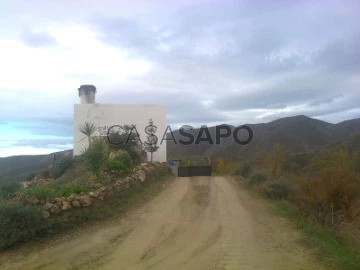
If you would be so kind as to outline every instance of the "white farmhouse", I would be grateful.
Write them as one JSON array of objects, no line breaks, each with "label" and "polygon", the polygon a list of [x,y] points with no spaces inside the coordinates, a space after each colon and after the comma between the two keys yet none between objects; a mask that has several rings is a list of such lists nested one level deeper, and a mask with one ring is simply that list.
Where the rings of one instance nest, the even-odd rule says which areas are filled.
[{"label": "white farmhouse", "polygon": [[[74,104],[74,156],[80,155],[82,150],[88,147],[88,141],[85,135],[79,131],[79,127],[86,122],[94,124],[97,128],[93,136],[106,136],[109,128],[116,125],[135,125],[137,131],[142,142],[147,141],[147,136],[145,129],[149,124],[150,119],[153,121],[153,125],[156,126],[156,132],[155,134],[158,138],[158,150],[153,153],[153,161],[166,162],[166,141],[160,144],[161,140],[166,129],[166,114],[164,105],[152,104],[103,104],[95,103],[96,88],[92,85],[82,85],[79,89],[80,104]],[[150,160],[150,153],[148,153],[148,160]]]}]

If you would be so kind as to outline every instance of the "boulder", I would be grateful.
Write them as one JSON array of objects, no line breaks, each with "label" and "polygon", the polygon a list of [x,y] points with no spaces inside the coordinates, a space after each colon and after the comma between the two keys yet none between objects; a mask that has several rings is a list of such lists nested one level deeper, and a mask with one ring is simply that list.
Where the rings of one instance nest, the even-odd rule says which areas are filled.
[{"label": "boulder", "polygon": [[75,200],[71,202],[71,205],[76,208],[80,208],[81,206],[80,202],[76,200]]},{"label": "boulder", "polygon": [[142,162],[146,162],[147,160],[147,154],[143,149],[141,146],[135,146],[134,149],[136,153],[137,153],[140,158],[141,163]]},{"label": "boulder", "polygon": [[74,194],[71,194],[68,198],[68,199],[70,202],[75,200],[77,196],[77,195],[73,193]]},{"label": "boulder", "polygon": [[125,153],[128,153],[124,150],[120,149],[119,150],[113,151],[110,152],[109,156],[109,160],[113,160],[117,157]]},{"label": "boulder", "polygon": [[80,196],[80,202],[82,206],[89,206],[91,203],[91,199],[89,195],[82,195],[84,196]]},{"label": "boulder", "polygon": [[114,185],[114,187],[118,187],[122,185],[122,184],[121,180],[117,180]]},{"label": "boulder", "polygon": [[102,184],[100,183],[94,183],[94,188],[96,188],[97,189],[102,187]]},{"label": "boulder", "polygon": [[55,198],[53,201],[54,204],[58,206],[62,206],[61,205],[62,202],[60,198]]},{"label": "boulder", "polygon": [[145,181],[146,177],[146,175],[144,171],[142,170],[141,170],[137,172],[136,176],[138,180],[138,181],[143,182]]},{"label": "boulder", "polygon": [[66,201],[63,201],[62,203],[61,210],[63,210],[64,211],[72,208],[70,203]]},{"label": "boulder", "polygon": [[43,209],[46,211],[50,210],[54,205],[52,203],[48,202],[43,205]]},{"label": "boulder", "polygon": [[103,185],[100,183],[92,181],[94,180],[89,180],[90,182],[90,187],[96,189],[98,189],[102,187]]},{"label": "boulder", "polygon": [[26,189],[27,188],[31,185],[31,182],[29,181],[24,181],[20,182],[21,186]]},{"label": "boulder", "polygon": [[123,181],[125,184],[130,182],[131,180],[132,179],[128,176],[129,177],[126,177]]},{"label": "boulder", "polygon": [[97,190],[97,191],[101,192],[105,192],[106,191],[106,187],[102,187]]},{"label": "boulder", "polygon": [[51,214],[54,214],[55,215],[61,212],[61,210],[57,205],[53,205],[53,207],[49,210]]}]

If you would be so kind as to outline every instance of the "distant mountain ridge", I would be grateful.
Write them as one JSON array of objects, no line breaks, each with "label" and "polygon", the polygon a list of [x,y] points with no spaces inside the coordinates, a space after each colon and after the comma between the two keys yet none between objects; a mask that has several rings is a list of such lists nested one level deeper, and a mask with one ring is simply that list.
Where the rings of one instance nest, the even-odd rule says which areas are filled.
[{"label": "distant mountain ridge", "polygon": [[[269,149],[276,143],[281,143],[294,153],[314,151],[319,150],[329,145],[341,142],[346,142],[353,139],[353,137],[360,136],[360,118],[349,120],[336,124],[334,124],[308,117],[303,115],[289,117],[275,120],[268,123],[252,124],[246,124],[253,130],[254,136],[251,143],[244,146],[237,144],[232,137],[228,138],[222,140],[220,145],[210,145],[206,142],[195,145],[188,146],[177,144],[170,140],[167,141],[167,152],[169,158],[195,155],[218,156],[224,157],[230,159],[252,159]],[[209,127],[211,137],[215,138],[215,127]],[[174,133],[177,142],[181,137],[177,129]],[[194,129],[191,133],[197,136],[199,129]],[[233,131],[235,127],[231,127]]]},{"label": "distant mountain ridge", "polygon": [[[288,117],[275,120],[268,123],[252,124],[247,124],[254,131],[254,137],[251,143],[245,146],[236,144],[232,137],[221,140],[221,145],[209,145],[206,141],[196,145],[187,145],[175,144],[171,139],[170,134],[167,134],[167,151],[168,159],[174,159],[189,156],[198,156],[223,157],[230,160],[251,160],[262,154],[264,151],[268,150],[276,143],[282,144],[294,153],[303,153],[315,151],[341,144],[351,149],[360,151],[360,118],[353,119],[334,124],[308,117],[303,115]],[[0,181],[18,180],[24,180],[27,175],[33,172],[38,172],[50,168],[53,161],[53,153],[46,155],[22,156],[13,156],[4,158],[0,158]],[[72,155],[72,149],[67,151],[57,152],[58,156],[68,155]],[[177,143],[181,137],[179,130],[173,132]],[[215,127],[209,127],[210,134],[215,141]],[[196,137],[200,129],[195,129],[191,132]],[[230,126],[232,131],[236,128],[234,126]],[[239,137],[247,136],[247,134],[243,134]]]}]

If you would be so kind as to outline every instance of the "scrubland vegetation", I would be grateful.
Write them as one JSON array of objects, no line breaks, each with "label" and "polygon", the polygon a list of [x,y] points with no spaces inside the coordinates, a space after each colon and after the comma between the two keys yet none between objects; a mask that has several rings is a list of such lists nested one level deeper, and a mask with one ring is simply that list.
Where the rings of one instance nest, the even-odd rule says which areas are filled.
[{"label": "scrubland vegetation", "polygon": [[[19,182],[8,182],[0,184],[0,249],[7,248],[19,242],[25,242],[37,237],[58,233],[65,229],[72,228],[88,220],[99,220],[122,212],[128,207],[143,200],[158,191],[168,175],[168,170],[160,169],[153,172],[151,183],[145,182],[141,185],[137,184],[125,189],[113,190],[103,202],[94,201],[91,205],[85,208],[75,208],[50,218],[44,216],[43,208],[44,204],[58,198],[64,198],[83,195],[126,178],[132,170],[144,160],[144,152],[135,144],[130,144],[126,146],[113,146],[106,139],[98,138],[92,138],[90,133],[88,137],[90,145],[81,156],[75,158],[65,157],[56,161],[53,167],[46,171],[31,174],[23,180],[33,180],[27,182],[28,186],[24,188]],[[92,132],[92,126],[88,125],[88,129]],[[113,136],[126,136],[123,134],[116,134]],[[83,130],[86,131],[86,125]]]},{"label": "scrubland vegetation", "polygon": [[307,236],[308,241],[326,253],[330,261],[334,261],[343,269],[360,269],[360,158],[357,152],[338,146],[311,154],[311,158],[307,156],[304,163],[303,155],[294,155],[280,144],[275,144],[271,150],[263,154],[260,159],[254,160],[251,164],[247,161],[242,163],[230,162],[219,159],[214,162],[216,173],[234,175],[237,180],[260,196],[271,200],[276,211],[288,218],[303,230]]}]

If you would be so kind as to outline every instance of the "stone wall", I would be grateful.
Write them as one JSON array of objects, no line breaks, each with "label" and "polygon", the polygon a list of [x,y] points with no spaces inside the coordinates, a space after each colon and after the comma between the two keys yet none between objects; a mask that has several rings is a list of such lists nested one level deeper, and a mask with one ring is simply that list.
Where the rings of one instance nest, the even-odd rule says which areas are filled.
[{"label": "stone wall", "polygon": [[129,189],[134,186],[141,184],[151,179],[151,178],[157,170],[168,170],[166,163],[154,162],[156,163],[143,163],[135,168],[132,174],[122,179],[117,180],[116,182],[106,186],[102,186],[100,183],[96,183],[96,189],[90,192],[86,193],[76,194],[72,194],[68,197],[55,198],[44,202],[40,202],[39,200],[33,201],[35,200],[30,199],[24,202],[25,203],[40,205],[43,209],[44,217],[48,218],[56,216],[65,211],[68,211],[74,208],[78,208],[87,207],[91,205],[94,200],[102,201],[106,200],[108,194],[117,190],[125,190]]}]

